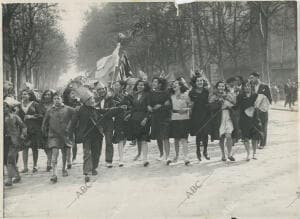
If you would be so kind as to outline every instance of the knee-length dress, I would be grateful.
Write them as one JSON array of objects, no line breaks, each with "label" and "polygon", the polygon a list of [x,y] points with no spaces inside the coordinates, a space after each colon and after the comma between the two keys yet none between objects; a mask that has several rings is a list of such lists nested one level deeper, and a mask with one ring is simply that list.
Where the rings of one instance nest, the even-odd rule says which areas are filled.
[{"label": "knee-length dress", "polygon": [[233,94],[229,92],[228,92],[226,96],[222,105],[222,113],[221,122],[219,130],[220,136],[224,135],[225,134],[232,134],[233,130],[234,132],[234,127],[232,115],[232,107],[235,106],[236,102],[236,96]]},{"label": "knee-length dress", "polygon": [[246,115],[245,110],[251,107],[253,107],[257,97],[257,94],[253,94],[250,96],[245,96],[247,95],[243,93],[238,96],[237,100],[237,104],[240,110],[240,115],[239,126],[241,130],[243,140],[244,139],[253,139],[257,140],[260,139],[261,131],[262,131],[260,122],[256,110],[251,118],[251,115]]},{"label": "knee-length dress", "polygon": [[209,131],[209,126],[208,121],[210,117],[210,111],[208,105],[208,99],[209,93],[207,89],[203,89],[201,93],[197,92],[194,88],[189,92],[189,95],[190,99],[193,104],[190,121],[190,134],[193,136],[197,135],[201,136],[204,135],[208,135]]},{"label": "knee-length dress", "polygon": [[[24,144],[24,147],[27,148],[29,147],[37,149],[43,149],[44,147],[44,140],[41,128],[43,118],[43,114],[41,109],[39,103],[33,101],[29,103],[27,107],[25,107],[22,103],[21,105],[18,112],[19,117],[20,117],[25,124],[27,128],[27,137]],[[34,116],[33,117],[33,118],[28,119],[24,119],[26,115]]]},{"label": "knee-length dress", "polygon": [[219,140],[222,135],[227,134],[232,134],[233,131],[237,128],[233,122],[233,116],[232,110],[231,108],[236,105],[236,100],[235,96],[230,93],[227,93],[225,97],[217,93],[213,93],[209,98],[209,107],[211,111],[210,122],[210,130],[211,140]]},{"label": "knee-length dress", "polygon": [[114,117],[114,131],[112,140],[115,145],[121,141],[126,140],[126,133],[128,126],[128,120],[125,118],[129,115],[132,105],[132,96],[124,93],[120,93],[122,94],[118,94],[113,97],[113,101],[116,107],[123,106],[121,105],[125,105],[127,106],[127,110],[125,110],[118,114]]},{"label": "knee-length dress", "polygon": [[[144,92],[140,97],[141,98],[138,98],[138,94],[134,94],[133,97],[133,103],[131,111],[131,116],[129,120],[127,135],[127,140],[150,141],[150,114],[147,109],[147,98],[148,94]],[[141,123],[145,118],[146,120],[146,124],[142,127]]]},{"label": "knee-length dress", "polygon": [[169,138],[170,132],[171,114],[172,108],[170,94],[166,91],[151,91],[147,99],[147,106],[149,106],[153,107],[158,104],[162,105],[159,109],[155,110],[151,113],[151,133],[150,135],[153,140]]},{"label": "knee-length dress", "polygon": [[[45,103],[41,102],[39,107],[40,107],[41,112],[43,116],[43,118],[44,118],[47,112],[53,105],[53,103],[52,102],[47,104],[48,103]],[[47,142],[48,142],[47,139],[47,135],[44,135],[47,133],[43,133],[44,149],[48,149],[49,148]]]}]

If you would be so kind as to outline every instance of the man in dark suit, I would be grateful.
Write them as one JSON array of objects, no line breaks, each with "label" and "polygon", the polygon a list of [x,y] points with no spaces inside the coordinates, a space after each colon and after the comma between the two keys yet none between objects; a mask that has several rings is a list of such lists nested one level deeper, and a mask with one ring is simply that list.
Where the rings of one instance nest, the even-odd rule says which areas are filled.
[{"label": "man in dark suit", "polygon": [[[268,100],[270,105],[272,103],[272,99],[270,89],[268,85],[264,84],[260,81],[260,75],[256,72],[254,72],[250,74],[249,79],[252,86],[253,92],[257,93],[258,94],[263,94]],[[258,108],[257,111],[258,111],[258,115],[262,125],[263,136],[261,138],[260,143],[260,147],[258,148],[262,149],[265,145],[266,146],[267,137],[268,117],[268,110],[266,109]]]},{"label": "man in dark suit", "polygon": [[86,88],[81,88],[76,90],[79,96],[83,106],[78,107],[75,112],[68,129],[69,135],[71,137],[74,133],[76,126],[78,127],[77,132],[77,137],[78,143],[83,143],[83,173],[85,176],[85,181],[88,182],[90,181],[90,174],[97,175],[97,169],[101,153],[102,148],[103,132],[103,120],[110,118],[122,111],[122,108],[100,109],[95,108],[95,101],[93,93],[89,92]]},{"label": "man in dark suit", "polygon": [[[113,119],[111,117],[103,120],[103,126],[106,146],[105,151],[105,157],[106,165],[108,168],[112,168],[112,166],[114,151],[112,140],[113,135],[114,127]],[[112,96],[108,95],[107,87],[103,84],[99,82],[96,87],[97,94],[96,101],[96,107],[102,109],[107,109],[107,110],[112,108],[115,107]]]}]

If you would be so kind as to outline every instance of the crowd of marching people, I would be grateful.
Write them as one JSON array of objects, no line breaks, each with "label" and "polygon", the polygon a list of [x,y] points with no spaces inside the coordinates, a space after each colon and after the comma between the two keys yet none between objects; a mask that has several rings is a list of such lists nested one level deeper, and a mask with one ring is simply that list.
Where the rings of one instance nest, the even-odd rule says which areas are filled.
[{"label": "crowd of marching people", "polygon": [[[59,150],[62,155],[62,176],[68,176],[68,171],[77,158],[77,150],[78,144],[82,144],[83,150],[83,173],[85,182],[90,181],[91,175],[96,175],[103,144],[105,139],[105,161],[108,168],[113,167],[114,153],[114,145],[117,145],[118,155],[118,167],[124,166],[124,148],[127,141],[135,142],[137,146],[137,155],[132,159],[137,160],[141,158],[145,167],[149,166],[148,153],[148,143],[153,139],[157,143],[159,154],[157,159],[163,161],[168,165],[174,162],[178,162],[180,149],[183,153],[184,164],[188,166],[190,162],[188,146],[188,136],[195,136],[196,156],[200,162],[203,158],[210,160],[208,145],[210,141],[219,140],[221,161],[235,161],[232,150],[233,145],[239,141],[244,143],[246,151],[246,160],[256,159],[256,149],[265,147],[267,141],[268,109],[272,101],[270,88],[259,80],[260,76],[257,72],[252,72],[246,80],[240,77],[232,77],[224,81],[220,81],[213,85],[200,73],[196,72],[192,77],[189,84],[181,77],[171,82],[159,77],[154,77],[150,83],[143,79],[120,81],[114,82],[111,89],[98,81],[91,87],[75,84],[69,84],[63,93],[47,90],[43,92],[39,100],[30,89],[24,89],[21,93],[19,102],[11,95],[4,96],[4,164],[7,168],[8,177],[5,185],[10,186],[21,181],[20,173],[27,173],[31,168],[33,173],[39,171],[37,166],[40,149],[43,149],[48,158],[45,166],[46,172],[51,172],[51,182],[55,183],[58,179],[58,165]],[[23,158],[23,168],[19,173],[17,165],[18,154],[21,150]],[[174,139],[175,158],[170,158],[170,139]],[[33,166],[28,166],[28,158],[29,148],[32,152]],[[252,155],[249,154],[252,145]]]}]

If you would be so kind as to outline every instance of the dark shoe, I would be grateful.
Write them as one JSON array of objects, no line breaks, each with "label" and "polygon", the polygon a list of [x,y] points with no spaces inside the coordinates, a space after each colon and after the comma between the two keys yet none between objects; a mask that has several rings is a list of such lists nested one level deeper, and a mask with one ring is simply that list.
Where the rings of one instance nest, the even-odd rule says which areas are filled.
[{"label": "dark shoe", "polygon": [[140,158],[140,157],[139,153],[138,156],[137,154],[133,160],[136,161]]},{"label": "dark shoe", "polygon": [[34,173],[36,173],[38,171],[36,167],[34,167],[32,171]]},{"label": "dark shoe", "polygon": [[264,149],[264,146],[259,146],[258,149]]},{"label": "dark shoe", "polygon": [[208,153],[204,153],[203,156],[204,156],[206,160],[210,160],[210,157],[206,154]]},{"label": "dark shoe", "polygon": [[198,160],[201,161],[201,152],[196,151],[198,152],[196,153],[197,155]]},{"label": "dark shoe", "polygon": [[166,165],[168,165],[169,166],[171,162],[171,160],[167,160]]},{"label": "dark shoe", "polygon": [[50,179],[51,182],[56,183],[57,181],[57,176],[52,176]]},{"label": "dark shoe", "polygon": [[73,164],[68,164],[67,167],[67,169],[71,169],[72,165]]},{"label": "dark shoe", "polygon": [[92,170],[92,175],[97,175],[98,174],[97,170],[93,169],[95,170]]},{"label": "dark shoe", "polygon": [[235,161],[235,158],[232,156],[231,156],[227,158],[231,161]]},{"label": "dark shoe", "polygon": [[29,171],[28,168],[26,168],[22,170],[21,173],[27,173]]},{"label": "dark shoe", "polygon": [[143,164],[145,168],[146,167],[149,165],[149,162],[147,161]]},{"label": "dark shoe", "polygon": [[51,172],[49,171],[53,168],[51,166],[47,166],[46,171],[47,172]]},{"label": "dark shoe", "polygon": [[112,168],[113,167],[112,163],[107,163],[106,166],[108,168]]},{"label": "dark shoe", "polygon": [[68,176],[68,174],[67,170],[63,170],[62,173],[63,178],[64,177]]},{"label": "dark shoe", "polygon": [[7,186],[8,187],[13,185],[12,180],[7,180],[9,181],[5,182],[5,186]]},{"label": "dark shoe", "polygon": [[190,163],[190,161],[186,161],[184,162],[187,167]]},{"label": "dark shoe", "polygon": [[85,178],[85,182],[87,182],[85,183],[90,182],[90,177],[86,175]]},{"label": "dark shoe", "polygon": [[226,157],[222,157],[222,159],[221,160],[225,162],[226,161],[227,161]]},{"label": "dark shoe", "polygon": [[16,177],[13,181],[13,183],[19,183],[21,181],[21,177],[20,176]]}]

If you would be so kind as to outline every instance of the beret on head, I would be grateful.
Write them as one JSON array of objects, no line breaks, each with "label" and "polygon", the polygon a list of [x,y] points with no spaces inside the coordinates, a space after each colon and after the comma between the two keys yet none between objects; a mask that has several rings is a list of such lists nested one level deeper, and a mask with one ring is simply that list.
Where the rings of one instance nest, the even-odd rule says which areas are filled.
[{"label": "beret on head", "polygon": [[80,87],[78,88],[74,88],[74,92],[76,93],[76,96],[80,98],[80,101],[84,103],[93,96],[95,95],[87,88],[85,87]]},{"label": "beret on head", "polygon": [[95,89],[106,88],[105,83],[104,85],[101,81],[97,81],[95,85]]},{"label": "beret on head", "polygon": [[252,72],[250,75],[254,76],[259,78],[260,76],[261,75],[257,72]]}]

